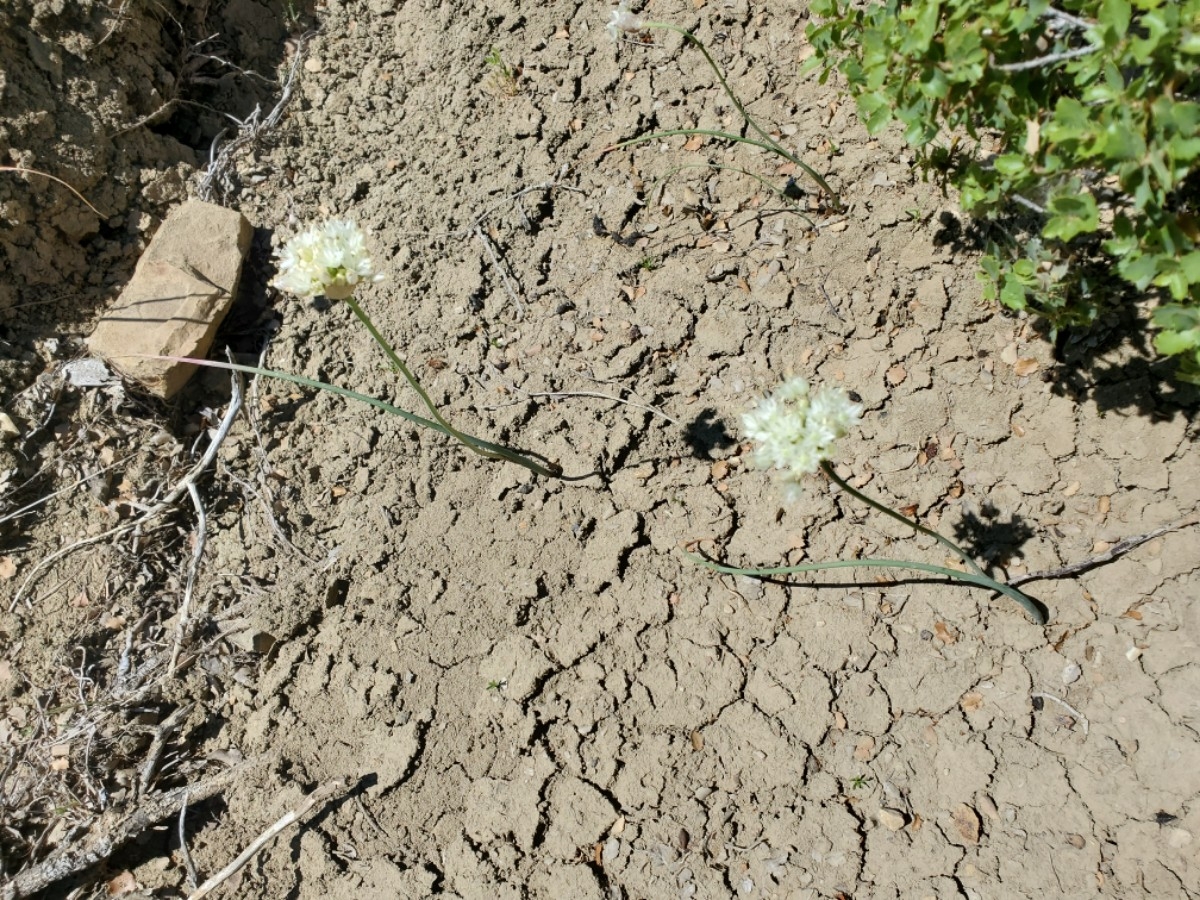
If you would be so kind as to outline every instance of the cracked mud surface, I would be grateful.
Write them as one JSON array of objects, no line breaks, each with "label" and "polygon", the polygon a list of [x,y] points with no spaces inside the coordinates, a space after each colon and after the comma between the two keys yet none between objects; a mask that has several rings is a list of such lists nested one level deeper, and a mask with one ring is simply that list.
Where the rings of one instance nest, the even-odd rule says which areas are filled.
[{"label": "cracked mud surface", "polygon": [[[328,214],[357,218],[388,278],[360,298],[453,421],[472,433],[536,450],[587,479],[564,484],[484,461],[378,412],[264,381],[257,402],[276,517],[299,550],[280,544],[259,504],[229,502],[213,513],[202,587],[215,608],[230,604],[277,644],[266,655],[241,654],[188,683],[211,709],[201,748],[268,756],[190,836],[200,870],[212,873],[317,783],[347,775],[356,789],[264,852],[225,895],[244,897],[679,898],[698,897],[1171,897],[1200,895],[1200,537],[1194,527],[1167,534],[1077,578],[1028,585],[1052,614],[1042,629],[1006,600],[959,586],[836,574],[784,583],[715,576],[678,552],[692,540],[734,563],[765,565],[882,555],[944,563],[940,549],[819,484],[791,502],[750,461],[737,433],[740,413],[793,373],[855,390],[867,409],[864,426],[840,444],[839,461],[856,486],[962,540],[1005,577],[1062,566],[1196,512],[1200,487],[1190,412],[1122,349],[1076,347],[1065,365],[1032,326],[979,303],[972,250],[934,238],[955,210],[919,177],[896,135],[869,141],[847,101],[795,72],[805,49],[802,11],[780,2],[669,4],[653,16],[696,28],[758,119],[774,127],[841,192],[847,212],[836,216],[805,195],[816,229],[736,172],[676,167],[708,162],[745,166],[781,184],[788,173],[746,149],[649,144],[599,157],[606,145],[651,129],[736,127],[735,114],[696,56],[669,39],[645,48],[610,43],[602,4],[400,4],[329,3],[280,141],[254,162],[267,179],[243,192],[239,208],[277,240]],[[275,298],[269,365],[416,406],[346,309]],[[254,433],[241,427],[222,450],[223,471],[253,484],[261,472]],[[487,91],[483,58],[494,44],[522,73],[517,97]],[[166,849],[134,871],[150,887],[180,886],[184,873]],[[483,243],[487,239],[519,292],[520,310]]]}]

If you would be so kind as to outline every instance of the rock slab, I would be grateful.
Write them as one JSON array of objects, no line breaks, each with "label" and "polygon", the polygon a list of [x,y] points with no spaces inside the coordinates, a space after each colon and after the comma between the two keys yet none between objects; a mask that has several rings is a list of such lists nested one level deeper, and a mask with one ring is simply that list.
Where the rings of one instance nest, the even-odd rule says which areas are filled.
[{"label": "rock slab", "polygon": [[158,355],[203,357],[208,352],[216,332],[235,297],[243,260],[249,248],[253,227],[239,212],[192,199],[172,211],[155,234],[116,304],[103,317],[87,343],[94,354],[108,361],[112,366],[165,400],[178,392],[197,369],[192,365],[145,357]]}]

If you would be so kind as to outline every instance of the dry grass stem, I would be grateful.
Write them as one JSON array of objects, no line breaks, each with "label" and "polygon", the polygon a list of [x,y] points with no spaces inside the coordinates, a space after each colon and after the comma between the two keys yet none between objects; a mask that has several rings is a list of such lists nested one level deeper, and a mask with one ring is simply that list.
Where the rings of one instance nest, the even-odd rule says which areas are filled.
[{"label": "dry grass stem", "polygon": [[65,187],[101,219],[107,218],[95,207],[77,190],[65,181],[57,177],[41,171],[20,166],[0,166],[0,172],[12,172],[30,175],[37,175],[51,180]]}]

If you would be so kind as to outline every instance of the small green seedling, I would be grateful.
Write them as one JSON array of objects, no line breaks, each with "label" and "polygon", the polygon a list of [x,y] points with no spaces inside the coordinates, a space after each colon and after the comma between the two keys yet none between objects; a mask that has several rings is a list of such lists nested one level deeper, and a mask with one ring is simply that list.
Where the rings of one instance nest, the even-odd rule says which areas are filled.
[{"label": "small green seedling", "polygon": [[507,679],[500,679],[498,680],[489,680],[486,690],[500,692],[507,686]]},{"label": "small green seedling", "polygon": [[865,775],[860,775],[851,779],[850,784],[851,788],[855,790],[860,790],[869,786],[874,781],[873,777]]},{"label": "small green seedling", "polygon": [[521,92],[520,77],[520,69],[510,66],[504,59],[499,48],[493,46],[485,57],[485,62],[490,70],[484,80],[484,85],[490,92],[499,96],[510,98],[518,96]]}]

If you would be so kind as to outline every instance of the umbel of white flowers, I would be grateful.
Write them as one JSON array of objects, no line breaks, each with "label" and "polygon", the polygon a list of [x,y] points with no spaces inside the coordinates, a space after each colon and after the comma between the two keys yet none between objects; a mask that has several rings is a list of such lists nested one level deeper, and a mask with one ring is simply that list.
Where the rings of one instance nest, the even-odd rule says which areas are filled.
[{"label": "umbel of white flowers", "polygon": [[355,222],[332,220],[312,227],[289,240],[278,254],[278,274],[271,284],[278,289],[305,298],[323,295],[331,300],[343,300],[353,295],[359,284],[379,282],[384,276],[375,271],[374,264],[366,249],[364,235]]},{"label": "umbel of white flowers", "polygon": [[614,41],[619,39],[622,34],[636,34],[642,31],[644,26],[642,18],[632,13],[629,8],[628,0],[622,0],[616,9],[610,12],[610,22],[604,27]]},{"label": "umbel of white flowers", "polygon": [[835,441],[849,432],[850,428],[861,421],[863,407],[851,401],[843,389],[836,387],[822,387],[814,391],[804,378],[796,377],[784,382],[774,393],[763,399],[759,405],[743,416],[744,432],[757,444],[751,460],[761,469],[777,469],[782,479],[791,486],[798,485],[803,476],[815,473],[822,463],[831,458]]}]

